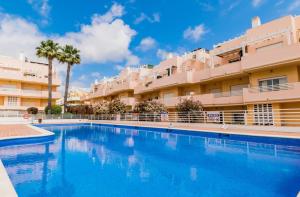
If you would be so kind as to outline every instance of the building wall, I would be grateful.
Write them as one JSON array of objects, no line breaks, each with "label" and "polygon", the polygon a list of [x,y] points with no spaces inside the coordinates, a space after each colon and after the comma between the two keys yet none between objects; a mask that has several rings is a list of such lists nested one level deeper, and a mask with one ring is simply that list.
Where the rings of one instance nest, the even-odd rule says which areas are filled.
[{"label": "building wall", "polygon": [[[0,55],[0,94],[0,110],[4,110],[23,111],[30,107],[38,107],[41,111],[47,104],[48,79],[47,77],[48,69],[48,65],[39,63],[25,61],[24,59],[19,60],[19,59],[3,56]],[[55,100],[61,96],[57,91],[57,87],[61,84],[59,79],[54,69],[53,78],[53,84],[52,88],[53,94],[53,98],[52,103],[55,103]]]},{"label": "building wall", "polygon": [[258,81],[264,79],[272,78],[277,77],[281,77],[286,76],[289,84],[290,83],[299,82],[299,74],[298,69],[296,65],[292,65],[294,66],[283,66],[281,67],[264,70],[261,70],[250,74],[250,85],[253,86],[258,86]]}]

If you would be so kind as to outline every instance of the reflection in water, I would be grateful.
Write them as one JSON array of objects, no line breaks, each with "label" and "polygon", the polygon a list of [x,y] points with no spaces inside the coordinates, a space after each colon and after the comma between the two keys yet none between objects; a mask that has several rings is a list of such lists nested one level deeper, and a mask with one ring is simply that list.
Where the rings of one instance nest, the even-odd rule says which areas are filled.
[{"label": "reflection in water", "polygon": [[[224,191],[230,196],[250,196],[254,190],[258,196],[292,196],[299,188],[298,186],[290,187],[289,182],[300,182],[300,146],[290,146],[244,141],[178,134],[146,130],[142,130],[95,126],[59,126],[46,128],[56,133],[55,139],[52,143],[31,144],[19,146],[4,147],[0,148],[0,156],[20,196],[93,196],[101,194],[101,196],[215,196],[224,196]],[[269,187],[262,187],[267,180]]]}]

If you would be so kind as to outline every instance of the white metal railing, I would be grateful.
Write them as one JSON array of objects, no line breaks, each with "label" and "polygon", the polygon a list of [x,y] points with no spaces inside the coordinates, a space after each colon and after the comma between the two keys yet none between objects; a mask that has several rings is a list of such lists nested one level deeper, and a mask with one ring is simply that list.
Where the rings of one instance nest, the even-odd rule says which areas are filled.
[{"label": "white metal railing", "polygon": [[222,97],[238,96],[242,96],[243,94],[243,89],[239,90],[229,91],[226,92],[212,93],[213,94],[215,98]]},{"label": "white metal railing", "polygon": [[293,89],[296,83],[284,83],[282,84],[272,85],[258,86],[252,87],[247,90],[252,93],[264,92],[277,91],[284,90],[288,90]]},{"label": "white metal railing", "polygon": [[[253,125],[264,126],[300,126],[300,108],[295,108],[293,109],[280,109],[278,110],[274,109],[270,112],[247,110],[237,110],[215,111],[204,111],[182,112],[156,113],[135,113],[113,114],[94,114],[90,115],[84,114],[64,114],[54,115],[38,114],[34,116],[36,119],[40,118],[45,120],[52,119],[82,119],[97,120],[120,121],[135,121],[142,122],[140,121],[153,122],[174,122],[192,124],[190,123],[221,124]],[[17,113],[11,113],[7,111],[0,111],[0,117],[22,117],[27,112]]]}]

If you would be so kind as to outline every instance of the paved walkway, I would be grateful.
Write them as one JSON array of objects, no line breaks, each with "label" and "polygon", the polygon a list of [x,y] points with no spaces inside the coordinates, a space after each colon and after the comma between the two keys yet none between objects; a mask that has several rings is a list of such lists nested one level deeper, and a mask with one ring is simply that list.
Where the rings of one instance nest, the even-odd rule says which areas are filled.
[{"label": "paved walkway", "polygon": [[236,134],[254,136],[263,136],[276,137],[293,138],[300,139],[300,127],[299,130],[298,130],[294,128],[290,131],[286,130],[284,131],[280,131],[280,128],[274,131],[270,130],[251,129],[251,127],[247,128],[241,126],[240,128],[232,125],[228,125],[226,126],[227,128],[222,127],[222,125],[212,124],[205,124],[189,123],[191,124],[183,123],[172,123],[171,127],[169,122],[148,122],[126,121],[106,121],[102,120],[100,121],[93,121],[91,122],[106,124],[112,124],[137,126],[150,127],[166,128],[181,129],[191,130],[198,131],[214,132],[230,134]]},{"label": "paved walkway", "polygon": [[40,136],[49,135],[49,133],[47,133],[47,131],[34,127],[30,125],[20,124],[15,124],[13,125],[0,125],[0,140],[3,139],[13,138],[30,137],[35,137]]}]

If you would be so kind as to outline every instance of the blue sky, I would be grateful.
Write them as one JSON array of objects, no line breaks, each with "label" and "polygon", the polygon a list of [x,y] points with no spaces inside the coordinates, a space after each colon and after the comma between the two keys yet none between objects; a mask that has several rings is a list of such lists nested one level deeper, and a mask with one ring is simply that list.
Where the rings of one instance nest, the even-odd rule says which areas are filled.
[{"label": "blue sky", "polygon": [[[106,76],[116,75],[122,67],[127,65],[156,64],[170,53],[179,54],[200,47],[210,49],[216,43],[241,35],[251,24],[251,17],[260,16],[263,23],[279,17],[291,14],[295,15],[300,14],[300,0],[176,0],[121,0],[117,1],[95,0],[2,0],[0,4],[0,54],[15,56],[22,52],[31,59],[35,59],[34,51],[35,47],[41,40],[50,38],[62,44],[72,44],[81,50],[82,64],[74,67],[72,73],[72,87],[88,88],[95,79],[100,79]],[[61,76],[64,76],[66,66],[57,64],[56,67]]]}]

